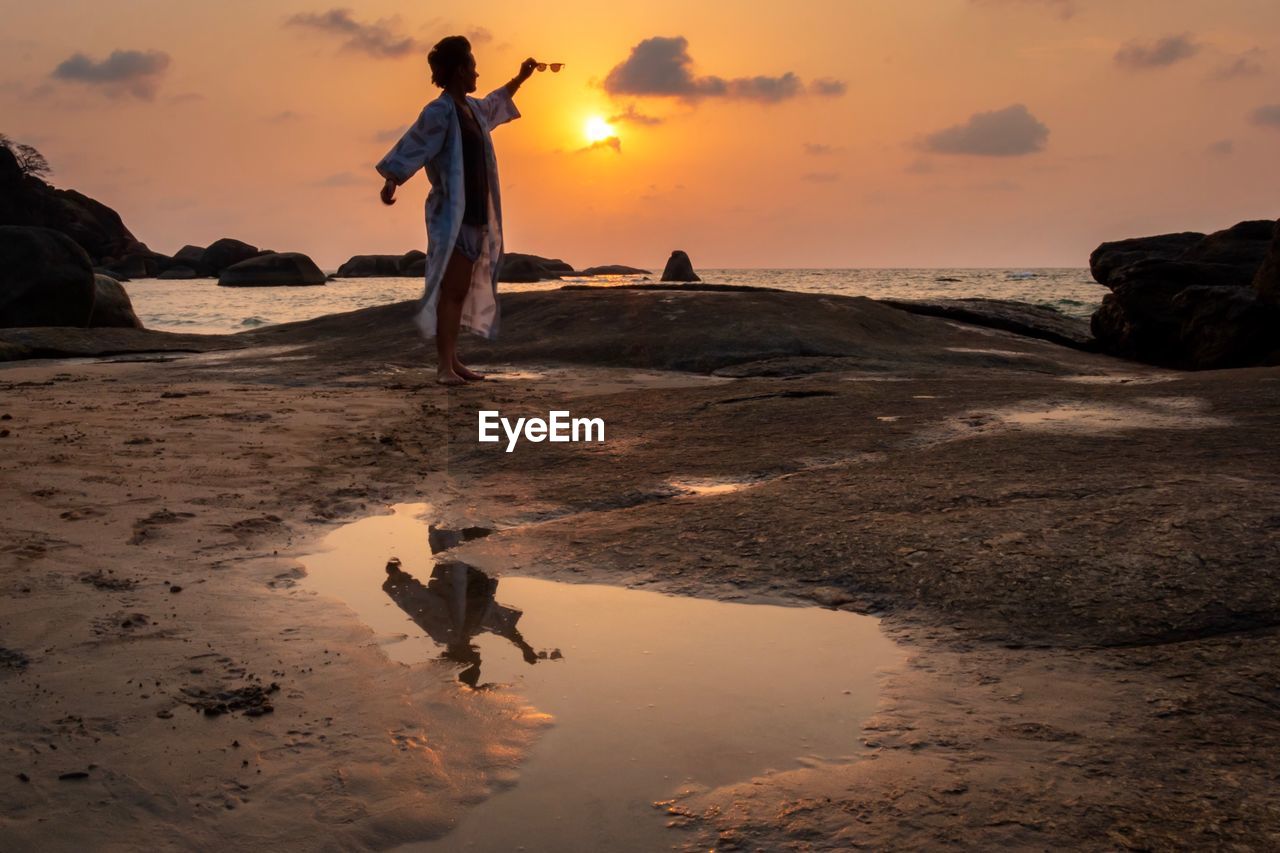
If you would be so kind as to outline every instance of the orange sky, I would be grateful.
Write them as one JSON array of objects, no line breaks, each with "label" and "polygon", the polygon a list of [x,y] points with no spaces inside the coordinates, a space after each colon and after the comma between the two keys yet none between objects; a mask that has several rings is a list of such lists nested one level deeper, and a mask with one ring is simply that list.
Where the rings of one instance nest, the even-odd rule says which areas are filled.
[{"label": "orange sky", "polygon": [[[569,0],[470,3],[467,16],[436,16],[428,4],[351,0],[341,7],[304,1],[54,0],[38,4],[0,0],[0,132],[38,147],[53,164],[55,185],[77,188],[115,207],[138,237],[163,253],[229,235],[267,248],[306,252],[328,269],[355,253],[426,248],[421,209],[426,175],[415,176],[392,209],[378,203],[375,163],[436,90],[426,73],[425,52],[440,36],[471,35],[484,94],[511,77],[525,56],[568,64],[560,74],[536,73],[515,97],[524,117],[496,130],[508,250],[560,257],[578,266],[612,263],[659,266],[675,247],[688,251],[697,267],[1082,266],[1098,241],[1145,233],[1222,228],[1242,219],[1280,217],[1280,2],[1259,0],[804,0],[792,3],[652,1],[627,5]],[[629,111],[657,122],[616,121],[619,146],[584,150],[586,119]]]}]

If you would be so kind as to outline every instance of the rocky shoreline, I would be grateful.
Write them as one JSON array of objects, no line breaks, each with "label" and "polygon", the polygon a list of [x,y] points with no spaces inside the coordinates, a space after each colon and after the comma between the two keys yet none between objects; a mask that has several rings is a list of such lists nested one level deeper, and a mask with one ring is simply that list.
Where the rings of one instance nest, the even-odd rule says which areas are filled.
[{"label": "rocky shoreline", "polygon": [[[335,525],[407,499],[432,501],[450,527],[483,526],[497,533],[455,546],[450,556],[491,572],[643,586],[688,595],[782,601],[876,613],[913,660],[885,677],[881,711],[863,727],[861,761],[778,772],[714,790],[676,790],[665,804],[676,845],[797,848],[821,839],[876,848],[1270,848],[1280,835],[1270,791],[1280,733],[1275,726],[1280,469],[1270,451],[1280,436],[1280,367],[1177,372],[859,298],[674,286],[519,293],[504,297],[504,339],[467,349],[495,377],[451,392],[435,386],[406,302],[228,336],[170,336],[138,329],[2,329],[4,344],[82,353],[153,347],[153,354],[0,366],[5,399],[0,488],[11,511],[0,531],[3,748],[27,780],[4,778],[6,834],[20,844],[122,843],[144,831],[180,847],[268,838],[283,849],[309,849],[319,824],[338,846],[372,850],[444,832],[466,803],[518,778],[519,759],[545,722],[505,691],[466,695],[389,664],[341,605],[299,592],[295,559]],[[550,406],[603,417],[610,429],[604,445],[522,445],[510,454],[475,441],[477,410],[544,414]],[[270,713],[204,716],[183,699],[269,687]],[[100,803],[92,828],[72,819],[87,790]],[[704,496],[679,489],[688,480],[727,486]]]}]

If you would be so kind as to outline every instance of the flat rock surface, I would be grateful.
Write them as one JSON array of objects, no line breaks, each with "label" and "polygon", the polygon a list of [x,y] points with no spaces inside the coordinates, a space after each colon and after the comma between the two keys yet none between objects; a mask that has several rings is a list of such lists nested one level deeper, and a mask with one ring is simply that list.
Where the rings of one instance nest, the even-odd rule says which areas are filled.
[{"label": "flat rock surface", "polygon": [[[881,711],[863,727],[864,760],[764,775],[718,789],[671,792],[672,843],[689,848],[806,849],[826,844],[884,849],[1271,849],[1280,841],[1275,801],[1280,603],[1280,367],[1180,374],[859,299],[791,294],[609,290],[507,295],[498,343],[463,336],[464,356],[492,379],[450,391],[435,385],[427,347],[410,328],[408,302],[205,341],[210,351],[147,361],[21,362],[0,367],[0,500],[0,644],[12,665],[0,665],[0,743],[14,774],[0,781],[7,806],[0,828],[19,845],[127,844],[153,833],[176,846],[255,843],[310,850],[318,826],[339,847],[380,849],[441,832],[467,803],[512,780],[542,721],[512,693],[460,694],[388,662],[343,605],[299,592],[295,560],[336,525],[408,499],[433,502],[446,526],[497,530],[448,552],[487,571],[641,586],[689,595],[837,606],[881,615],[912,661],[885,676]],[[475,441],[480,408],[525,417],[563,408],[607,423],[605,443],[491,445]],[[236,709],[210,720],[188,702],[218,694],[261,697],[274,710],[251,718]],[[92,827],[78,819],[88,789],[96,803]]]}]

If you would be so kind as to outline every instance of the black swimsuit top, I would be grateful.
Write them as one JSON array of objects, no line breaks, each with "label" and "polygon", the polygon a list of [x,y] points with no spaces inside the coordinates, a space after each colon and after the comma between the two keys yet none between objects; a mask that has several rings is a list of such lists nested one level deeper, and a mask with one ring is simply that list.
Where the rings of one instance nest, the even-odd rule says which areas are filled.
[{"label": "black swimsuit top", "polygon": [[488,223],[488,181],[486,155],[482,129],[468,105],[468,108],[457,107],[461,132],[466,206],[462,222],[467,224],[482,225]]}]

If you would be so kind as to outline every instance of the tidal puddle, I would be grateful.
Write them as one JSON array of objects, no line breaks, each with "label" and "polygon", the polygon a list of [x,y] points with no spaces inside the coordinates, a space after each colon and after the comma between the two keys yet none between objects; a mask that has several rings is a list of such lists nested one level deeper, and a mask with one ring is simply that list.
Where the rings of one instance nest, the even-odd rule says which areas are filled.
[{"label": "tidal puddle", "polygon": [[706,480],[671,480],[668,485],[684,494],[692,496],[704,496],[724,494],[735,492],[753,485],[759,485],[763,480],[747,481],[719,480],[710,479]]},{"label": "tidal puddle", "polygon": [[[877,699],[875,670],[899,662],[901,655],[871,617],[820,608],[729,603],[593,584],[568,584],[516,576],[493,577],[451,558],[450,550],[431,555],[428,504],[394,506],[394,515],[365,519],[337,530],[326,539],[323,552],[303,559],[309,589],[343,600],[375,631],[388,656],[462,689],[510,690],[555,720],[522,765],[517,783],[468,811],[454,830],[440,840],[403,847],[411,851],[650,851],[668,849],[685,839],[665,827],[666,814],[653,804],[688,788],[712,787],[818,760],[850,760],[860,752],[860,723],[872,714]],[[455,540],[434,532],[437,549]]]}]

